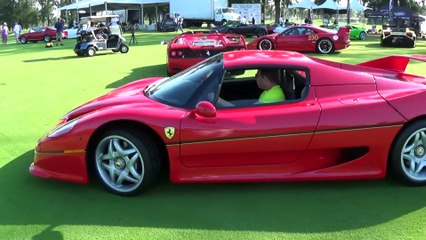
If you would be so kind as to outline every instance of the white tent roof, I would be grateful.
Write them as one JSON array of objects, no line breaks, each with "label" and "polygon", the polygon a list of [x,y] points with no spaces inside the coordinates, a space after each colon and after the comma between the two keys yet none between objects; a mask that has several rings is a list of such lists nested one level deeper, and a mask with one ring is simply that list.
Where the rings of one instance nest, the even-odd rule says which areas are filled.
[{"label": "white tent roof", "polygon": [[315,8],[317,5],[312,2],[310,1],[312,0],[303,0],[298,3],[293,5],[288,6],[289,9],[296,8],[312,9],[316,9]]},{"label": "white tent roof", "polygon": [[365,11],[367,9],[371,9],[371,8],[363,6],[359,1],[360,0],[351,0],[350,4],[350,8],[351,10],[360,11]]},{"label": "white tent roof", "polygon": [[58,9],[61,10],[69,10],[80,9],[87,8],[94,2],[98,0],[83,0],[72,4],[66,5]]},{"label": "white tent roof", "polygon": [[101,5],[110,4],[121,4],[125,5],[138,4],[144,4],[163,3],[167,3],[171,1],[169,0],[81,0],[81,1],[61,7],[59,10],[69,10],[82,9]]},{"label": "white tent roof", "polygon": [[332,0],[325,0],[327,1],[322,4],[313,8],[314,9],[329,9],[336,10],[347,9],[344,7],[340,6],[335,2]]}]

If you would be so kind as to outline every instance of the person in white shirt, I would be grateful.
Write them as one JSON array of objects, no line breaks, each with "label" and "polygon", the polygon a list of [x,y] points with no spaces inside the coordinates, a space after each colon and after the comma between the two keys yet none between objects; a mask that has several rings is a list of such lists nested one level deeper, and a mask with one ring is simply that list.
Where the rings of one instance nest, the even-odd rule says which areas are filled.
[{"label": "person in white shirt", "polygon": [[240,22],[240,24],[245,25],[247,25],[247,20],[245,16],[243,17],[241,17]]},{"label": "person in white shirt", "polygon": [[22,26],[17,22],[16,21],[13,29],[17,45],[18,44],[20,43],[19,40],[19,35],[20,35],[22,30]]}]

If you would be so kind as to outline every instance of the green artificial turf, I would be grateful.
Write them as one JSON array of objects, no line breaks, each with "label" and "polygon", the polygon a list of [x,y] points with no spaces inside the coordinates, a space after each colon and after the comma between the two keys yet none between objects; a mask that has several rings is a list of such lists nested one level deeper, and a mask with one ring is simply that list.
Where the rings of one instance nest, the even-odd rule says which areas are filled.
[{"label": "green artificial turf", "polygon": [[[209,239],[424,239],[426,234],[426,187],[411,188],[403,186],[391,179],[373,181],[219,184],[191,184],[173,185],[165,178],[156,187],[138,196],[126,198],[107,193],[96,181],[85,185],[36,178],[27,172],[34,155],[33,150],[37,140],[53,126],[63,114],[88,100],[131,81],[150,76],[165,76],[166,46],[160,45],[160,41],[169,39],[176,33],[137,32],[138,45],[132,45],[128,54],[101,52],[92,58],[78,58],[73,52],[74,40],[65,40],[65,46],[46,48],[44,43],[17,45],[12,43],[6,46],[0,44],[0,239]],[[392,54],[426,54],[426,40],[418,41],[416,49],[402,48],[383,48],[379,46],[377,37],[371,37],[366,41],[352,41],[352,46],[335,54],[327,55],[309,54],[316,57],[349,63],[357,63]],[[410,72],[426,75],[425,63],[410,66]]]}]

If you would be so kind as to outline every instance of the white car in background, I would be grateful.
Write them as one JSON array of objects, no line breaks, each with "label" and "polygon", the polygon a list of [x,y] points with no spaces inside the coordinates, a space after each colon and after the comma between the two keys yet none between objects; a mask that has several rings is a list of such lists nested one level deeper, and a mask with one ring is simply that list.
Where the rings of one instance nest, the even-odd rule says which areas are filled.
[{"label": "white car in background", "polygon": [[78,36],[78,27],[73,27],[65,30],[68,32],[67,38],[77,38]]}]

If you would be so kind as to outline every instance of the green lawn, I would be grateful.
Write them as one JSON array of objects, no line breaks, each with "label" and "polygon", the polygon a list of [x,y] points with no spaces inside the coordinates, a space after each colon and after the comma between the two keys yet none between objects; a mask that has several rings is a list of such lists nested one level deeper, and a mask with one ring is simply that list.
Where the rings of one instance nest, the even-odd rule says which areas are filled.
[{"label": "green lawn", "polygon": [[[105,192],[97,182],[85,185],[35,178],[27,172],[33,157],[33,150],[37,140],[58,121],[63,114],[90,99],[126,83],[149,76],[165,76],[166,46],[160,44],[160,40],[169,40],[175,33],[156,33],[144,32],[137,34],[139,45],[132,45],[128,54],[101,53],[91,58],[77,58],[73,52],[74,40],[65,40],[65,46],[45,48],[43,43],[21,45],[11,44],[6,46],[0,45],[0,215],[0,239],[223,239],[409,239],[424,239],[426,234],[426,188],[415,188],[405,187],[390,179],[374,181],[280,183],[236,184],[195,184],[173,185],[165,179],[151,190],[139,196],[128,198],[116,196]],[[426,40],[418,41],[416,49],[396,48],[383,48],[379,46],[377,37],[371,37],[366,42],[353,41],[350,48],[331,55],[310,54],[319,57],[349,63],[356,63],[393,54],[426,54]],[[426,64],[416,64],[409,70],[418,74],[426,75]]]}]

